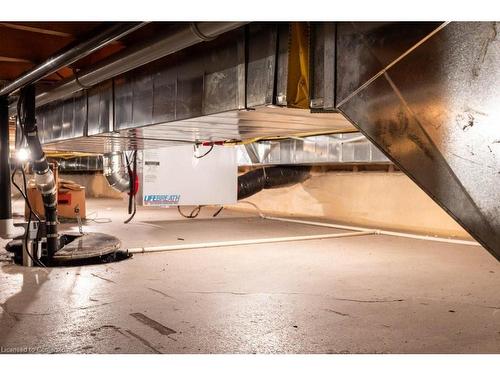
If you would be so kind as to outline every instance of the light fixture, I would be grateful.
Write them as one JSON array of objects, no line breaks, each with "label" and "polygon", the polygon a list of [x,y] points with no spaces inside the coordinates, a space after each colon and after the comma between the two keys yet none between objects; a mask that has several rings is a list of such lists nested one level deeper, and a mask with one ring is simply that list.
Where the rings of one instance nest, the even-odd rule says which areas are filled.
[{"label": "light fixture", "polygon": [[17,149],[15,157],[18,161],[23,162],[27,161],[30,157],[30,150],[26,148],[22,148],[18,150]]}]

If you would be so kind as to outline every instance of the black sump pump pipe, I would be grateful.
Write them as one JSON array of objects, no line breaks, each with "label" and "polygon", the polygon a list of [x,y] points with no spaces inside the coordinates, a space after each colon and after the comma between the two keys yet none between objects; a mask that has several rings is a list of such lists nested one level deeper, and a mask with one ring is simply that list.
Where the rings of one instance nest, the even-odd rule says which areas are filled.
[{"label": "black sump pump pipe", "polygon": [[32,159],[32,167],[35,174],[35,183],[42,196],[45,214],[45,219],[47,243],[47,255],[50,260],[59,248],[58,232],[57,227],[57,189],[53,172],[51,171],[42,148],[38,135],[35,114],[35,89],[33,85],[21,89],[21,94],[23,102],[23,106],[26,114],[25,117],[23,130]]}]

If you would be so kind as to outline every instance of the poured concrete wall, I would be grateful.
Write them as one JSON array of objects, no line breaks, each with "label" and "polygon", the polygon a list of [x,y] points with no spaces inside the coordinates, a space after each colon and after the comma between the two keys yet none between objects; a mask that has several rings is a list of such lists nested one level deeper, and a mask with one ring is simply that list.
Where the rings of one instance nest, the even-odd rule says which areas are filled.
[{"label": "poured concrete wall", "polygon": [[[245,200],[255,203],[263,210],[268,213],[291,216],[309,216],[325,218],[333,221],[355,225],[449,237],[456,237],[470,239],[469,235],[444,211],[426,195],[423,191],[401,172],[337,172],[313,173],[313,177],[301,184],[286,188],[267,190],[263,191]],[[242,204],[235,207],[242,210],[254,209]]]}]

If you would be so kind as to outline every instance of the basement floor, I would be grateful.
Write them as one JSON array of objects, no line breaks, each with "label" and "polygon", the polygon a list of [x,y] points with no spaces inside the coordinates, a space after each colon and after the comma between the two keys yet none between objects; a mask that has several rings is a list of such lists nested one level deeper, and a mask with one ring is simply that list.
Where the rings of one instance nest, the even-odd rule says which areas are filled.
[{"label": "basement floor", "polygon": [[[367,236],[189,250],[134,255],[131,259],[111,264],[50,269],[24,268],[13,264],[3,248],[6,242],[0,239],[0,346],[3,352],[10,350],[50,353],[500,353],[500,264],[481,247],[451,244],[376,235]],[[159,245],[341,232],[328,228],[263,220],[254,215],[224,210],[217,218],[212,218],[215,209],[204,208],[198,219],[184,220],[175,209],[140,208],[135,220],[127,226],[121,222],[127,217],[125,202],[118,200],[89,200],[87,204],[88,217],[95,218],[84,229],[112,234],[120,238],[124,248]],[[19,215],[24,208],[19,200],[14,208]],[[60,226],[66,230],[76,230],[75,223]]]}]

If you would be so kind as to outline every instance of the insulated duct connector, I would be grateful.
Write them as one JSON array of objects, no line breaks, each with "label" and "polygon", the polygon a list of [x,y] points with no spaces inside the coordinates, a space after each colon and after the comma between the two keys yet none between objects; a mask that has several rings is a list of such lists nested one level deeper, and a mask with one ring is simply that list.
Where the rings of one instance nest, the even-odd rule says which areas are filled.
[{"label": "insulated duct connector", "polygon": [[310,178],[311,166],[277,166],[275,167],[263,168],[250,171],[238,177],[238,200],[242,200],[255,194],[264,189],[280,188],[293,185],[304,181]]},{"label": "insulated duct connector", "polygon": [[107,181],[111,187],[120,192],[126,192],[130,191],[130,178],[125,168],[123,161],[123,152],[112,152],[103,155],[103,167],[104,175]]}]

